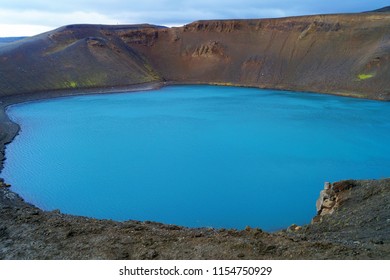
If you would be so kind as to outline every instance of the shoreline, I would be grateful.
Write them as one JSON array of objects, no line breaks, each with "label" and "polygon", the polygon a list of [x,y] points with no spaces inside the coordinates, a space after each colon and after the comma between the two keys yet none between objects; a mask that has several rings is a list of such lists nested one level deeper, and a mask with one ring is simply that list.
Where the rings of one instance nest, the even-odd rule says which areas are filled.
[{"label": "shoreline", "polygon": [[[242,259],[251,260],[263,259],[270,260],[311,260],[339,259],[350,260],[360,259],[371,260],[390,260],[390,221],[388,217],[390,194],[390,179],[377,180],[347,181],[331,184],[339,189],[332,196],[336,202],[331,214],[320,213],[312,224],[300,226],[294,225],[274,233],[267,233],[258,228],[247,227],[243,230],[204,228],[191,228],[154,222],[129,220],[124,222],[120,222],[63,214],[59,210],[45,211],[25,202],[20,196],[9,190],[9,186],[0,181],[0,259],[33,259],[37,260],[48,259],[92,260],[96,259],[111,260],[117,259],[150,260],[173,260],[177,259],[190,260],[238,260]],[[324,200],[321,206],[321,212],[329,211]]]},{"label": "shoreline", "polygon": [[52,90],[41,92],[34,92],[8,96],[0,97],[0,173],[1,171],[6,157],[5,153],[6,145],[13,141],[14,138],[18,135],[20,128],[18,124],[13,122],[8,116],[6,112],[7,107],[16,104],[35,101],[48,99],[83,95],[102,94],[119,93],[154,90],[165,86],[176,85],[203,85],[224,86],[241,87],[254,88],[267,90],[279,90],[293,92],[298,91],[308,93],[323,94],[343,97],[385,102],[390,102],[388,99],[380,99],[370,98],[351,93],[312,92],[310,91],[279,88],[275,88],[261,87],[253,85],[218,83],[195,83],[172,81],[163,81],[159,82],[150,82],[146,83],[129,85],[125,86],[109,87],[88,88],[70,89]]},{"label": "shoreline", "polygon": [[[363,258],[364,259],[379,258],[390,259],[390,239],[385,237],[390,230],[390,219],[385,220],[383,230],[366,233],[365,224],[360,228],[362,220],[372,220],[371,216],[375,211],[367,210],[361,216],[351,217],[362,206],[357,203],[340,207],[341,211],[324,217],[317,215],[313,224],[299,226],[293,225],[286,229],[271,233],[256,229],[247,228],[243,230],[227,229],[190,228],[153,222],[130,221],[120,222],[62,214],[58,211],[44,211],[26,202],[17,194],[9,190],[7,185],[0,180],[0,241],[5,238],[13,241],[7,245],[0,245],[0,259],[23,259],[28,258],[41,259],[45,256],[51,259],[178,259],[320,259],[328,258],[343,259]],[[19,132],[19,125],[11,121],[6,113],[6,108],[11,105],[25,102],[81,95],[100,94],[153,90],[168,85],[183,85],[189,83],[169,82],[156,82],[120,87],[63,90],[24,94],[0,98],[0,172],[5,158],[6,145],[12,141]],[[356,195],[358,201],[363,192],[364,200],[389,192],[390,178],[382,180],[364,180],[354,181],[357,188],[342,190],[339,195],[342,200],[350,201]],[[84,240],[89,237],[93,239],[116,237],[111,241],[121,243],[130,238],[142,243],[140,249],[134,244],[126,249],[126,253],[114,245],[95,243]],[[23,252],[24,245],[38,240],[48,245],[51,251],[39,252],[39,247]],[[86,256],[71,251],[80,244],[76,242],[87,242]],[[351,232],[351,236],[344,234],[343,223],[350,225],[351,221],[357,224]],[[371,208],[389,205],[388,199],[378,203],[368,203]],[[57,241],[67,248],[62,254],[55,247]],[[25,233],[18,228],[21,224],[31,230]],[[381,192],[374,193],[371,186],[380,186]],[[38,235],[41,231],[50,233],[47,237]],[[1,250],[4,246],[11,248],[9,253]],[[180,246],[176,241],[181,239],[185,240]],[[194,248],[194,253],[188,252],[187,248]],[[51,239],[51,233],[60,241]],[[149,241],[145,243],[145,235]],[[72,240],[78,236],[78,241]],[[98,245],[99,250],[93,248]]]}]

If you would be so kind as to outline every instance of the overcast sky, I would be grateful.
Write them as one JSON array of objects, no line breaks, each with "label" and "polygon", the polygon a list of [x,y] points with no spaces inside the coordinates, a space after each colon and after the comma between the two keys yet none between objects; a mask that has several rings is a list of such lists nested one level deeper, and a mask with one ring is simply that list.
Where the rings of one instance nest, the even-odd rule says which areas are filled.
[{"label": "overcast sky", "polygon": [[180,1],[158,0],[55,0],[0,0],[0,37],[15,36],[29,36],[51,30],[64,25],[78,23],[124,24],[147,23],[170,26],[179,26],[200,19],[257,18],[278,17],[313,14],[355,12],[369,11],[389,5],[389,0],[296,0],[215,0],[186,0]]}]

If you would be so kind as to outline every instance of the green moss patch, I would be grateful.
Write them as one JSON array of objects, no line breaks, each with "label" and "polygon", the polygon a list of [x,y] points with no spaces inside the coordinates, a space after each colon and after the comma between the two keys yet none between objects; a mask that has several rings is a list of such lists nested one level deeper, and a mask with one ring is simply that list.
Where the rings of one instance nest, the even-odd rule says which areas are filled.
[{"label": "green moss patch", "polygon": [[365,80],[373,77],[375,75],[373,74],[359,74],[358,77],[359,80]]},{"label": "green moss patch", "polygon": [[65,87],[68,88],[77,88],[78,86],[77,82],[73,81],[67,81],[69,82],[65,82]]}]

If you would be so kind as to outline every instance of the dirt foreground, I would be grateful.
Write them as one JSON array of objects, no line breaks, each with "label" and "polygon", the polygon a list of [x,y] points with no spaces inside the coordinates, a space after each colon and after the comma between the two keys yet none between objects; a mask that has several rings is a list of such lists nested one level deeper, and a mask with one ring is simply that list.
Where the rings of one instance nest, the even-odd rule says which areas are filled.
[{"label": "dirt foreground", "polygon": [[230,229],[188,228],[158,223],[133,221],[117,222],[62,214],[58,211],[45,212],[25,202],[8,188],[5,183],[0,183],[0,259],[390,259],[390,179],[383,180],[353,181],[340,182],[348,187],[340,191],[332,198],[335,203],[333,213],[315,217],[316,223],[300,226],[291,225],[288,229],[273,233],[268,233],[256,228],[248,228],[242,231]]}]

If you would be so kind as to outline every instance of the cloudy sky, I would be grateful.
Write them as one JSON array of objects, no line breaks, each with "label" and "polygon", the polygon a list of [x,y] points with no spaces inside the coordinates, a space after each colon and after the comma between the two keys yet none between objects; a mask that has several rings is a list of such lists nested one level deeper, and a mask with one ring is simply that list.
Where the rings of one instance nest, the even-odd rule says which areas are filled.
[{"label": "cloudy sky", "polygon": [[0,0],[0,37],[15,36],[29,36],[48,31],[67,24],[80,23],[123,24],[147,23],[170,26],[179,26],[200,19],[254,18],[280,17],[312,14],[331,13],[358,12],[376,9],[389,5],[389,0],[330,0],[324,1],[310,0],[191,0],[61,0]]}]

